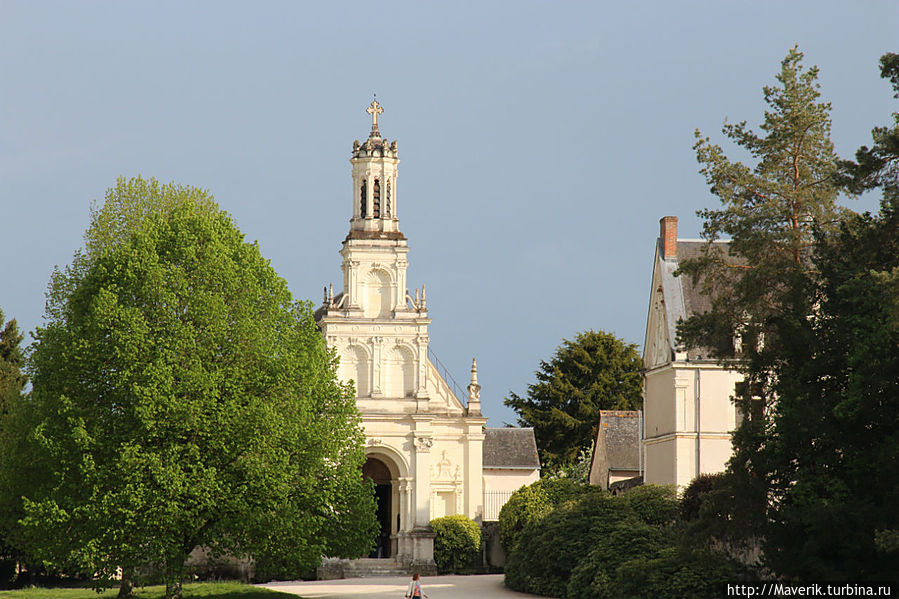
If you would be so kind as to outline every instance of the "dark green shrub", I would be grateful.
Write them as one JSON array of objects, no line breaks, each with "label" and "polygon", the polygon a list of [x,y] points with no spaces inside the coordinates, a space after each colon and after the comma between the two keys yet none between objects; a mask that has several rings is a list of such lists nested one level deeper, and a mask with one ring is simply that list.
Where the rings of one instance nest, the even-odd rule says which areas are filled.
[{"label": "dark green shrub", "polygon": [[614,580],[610,585],[611,596],[624,597],[635,599],[656,599],[660,597],[676,597],[680,599],[710,599],[720,597],[723,585],[738,578],[737,570],[732,563],[723,557],[704,551],[693,551],[673,546],[663,549],[656,558],[640,557],[626,562],[617,568]]},{"label": "dark green shrub", "polygon": [[680,506],[680,517],[684,520],[694,520],[699,517],[702,504],[705,500],[708,493],[721,488],[725,481],[723,474],[703,474],[692,480],[685,490],[681,499]]},{"label": "dark green shrub", "polygon": [[605,493],[590,493],[575,501],[567,502],[550,513],[539,522],[526,526],[515,549],[510,553],[505,567],[506,585],[515,590],[556,597],[564,597],[572,571],[578,563],[606,535],[612,532],[617,523],[625,519],[632,513],[626,503]]},{"label": "dark green shrub", "polygon": [[672,490],[664,487],[645,486],[632,496],[633,491],[617,497],[601,492],[583,492],[579,498],[562,504],[539,521],[525,526],[516,545],[510,553],[505,569],[506,585],[515,590],[555,597],[602,597],[601,590],[613,583],[617,567],[627,560],[642,556],[655,557],[663,549],[673,543],[672,525],[677,513],[677,503]]},{"label": "dark green shrub", "polygon": [[614,591],[614,582],[616,571],[621,564],[636,558],[657,556],[662,550],[671,545],[671,535],[668,529],[663,530],[635,519],[627,519],[619,522],[611,533],[603,536],[587,556],[580,560],[572,572],[571,578],[567,586],[567,597],[620,597]]},{"label": "dark green shrub", "polygon": [[463,573],[471,570],[480,552],[481,536],[481,530],[477,523],[463,515],[452,515],[431,520],[430,524],[436,535],[434,542],[434,558],[440,573]]},{"label": "dark green shrub", "polygon": [[553,479],[542,479],[530,485],[522,487],[514,493],[500,511],[499,518],[500,539],[503,547],[509,553],[518,541],[525,526],[539,521],[556,507],[570,500],[578,498],[588,493],[604,493],[599,487],[566,478],[557,478]]},{"label": "dark green shrub", "polygon": [[678,516],[679,506],[676,495],[676,490],[674,486],[649,485],[640,485],[617,497],[626,502],[641,521],[650,525],[663,526],[674,522]]}]

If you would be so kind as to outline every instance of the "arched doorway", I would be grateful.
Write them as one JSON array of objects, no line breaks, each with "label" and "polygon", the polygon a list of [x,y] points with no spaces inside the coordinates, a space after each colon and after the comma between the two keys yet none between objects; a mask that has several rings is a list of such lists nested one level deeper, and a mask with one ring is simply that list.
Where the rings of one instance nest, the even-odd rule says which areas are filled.
[{"label": "arched doorway", "polygon": [[369,557],[378,558],[392,557],[391,545],[392,515],[395,511],[393,504],[392,474],[389,467],[381,460],[375,457],[369,457],[363,466],[362,472],[364,477],[373,481],[375,485],[375,493],[377,505],[377,519],[380,525],[380,529],[373,549]]}]

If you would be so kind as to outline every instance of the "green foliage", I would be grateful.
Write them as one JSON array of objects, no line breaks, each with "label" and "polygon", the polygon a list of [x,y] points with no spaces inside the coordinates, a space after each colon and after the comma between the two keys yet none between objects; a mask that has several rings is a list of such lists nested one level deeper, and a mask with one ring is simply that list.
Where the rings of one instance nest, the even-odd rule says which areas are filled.
[{"label": "green foliage", "polygon": [[481,538],[481,530],[478,524],[466,516],[457,514],[434,519],[429,522],[436,535],[434,542],[434,558],[440,573],[462,573],[469,572],[475,564],[480,552]]},{"label": "green foliage", "polygon": [[519,425],[533,427],[541,460],[544,466],[573,463],[581,450],[589,450],[594,441],[600,410],[626,410],[639,409],[642,404],[642,361],[633,344],[626,344],[614,335],[600,331],[587,331],[578,334],[574,340],[564,340],[549,362],[541,361],[539,370],[535,373],[537,382],[528,386],[527,398],[511,392],[504,404],[517,411]]},{"label": "green foliage", "polygon": [[886,192],[880,214],[848,217],[838,233],[819,239],[815,261],[820,269],[818,308],[809,320],[812,334],[806,346],[793,348],[779,368],[778,403],[770,436],[777,442],[765,453],[782,491],[770,513],[771,525],[767,535],[766,554],[774,570],[791,577],[877,580],[885,577],[894,579],[899,569],[899,554],[880,551],[877,541],[878,530],[899,528],[899,517],[893,508],[899,500],[899,468],[894,457],[899,453],[899,394],[895,393],[899,370],[899,193]]},{"label": "green foliage", "polygon": [[509,554],[505,569],[507,586],[515,590],[555,597],[616,597],[615,576],[616,568],[629,559],[644,556],[654,557],[664,548],[673,543],[672,527],[678,509],[673,490],[667,487],[644,486],[634,495],[629,497],[635,490],[616,497],[602,491],[580,493],[579,497],[562,503],[540,520],[525,526],[517,543]]},{"label": "green foliage", "polygon": [[20,346],[23,337],[19,332],[16,320],[12,319],[4,324],[4,312],[0,309],[0,427],[2,427],[4,418],[8,414],[11,404],[20,398],[28,378],[21,372],[25,364],[23,352]]},{"label": "green foliage", "polygon": [[626,597],[634,599],[655,599],[659,597],[676,597],[680,599],[715,599],[721,596],[723,584],[739,580],[737,571],[731,562],[720,556],[706,551],[691,551],[675,547],[667,547],[658,552],[657,557],[638,557],[625,562],[617,568],[614,586],[616,592],[615,597]]},{"label": "green foliage", "polygon": [[[692,317],[679,326],[679,337],[686,345],[708,347],[720,358],[733,358],[734,347],[730,340],[736,335],[743,339],[740,365],[764,391],[765,373],[777,352],[782,338],[770,335],[777,319],[809,312],[805,296],[795,293],[809,273],[814,228],[832,228],[839,214],[834,178],[837,158],[830,140],[829,103],[819,102],[818,68],[802,69],[803,54],[794,48],[786,55],[777,78],[779,85],[763,88],[767,106],[760,136],[748,128],[745,122],[724,125],[722,133],[754,158],[754,168],[729,160],[722,149],[697,131],[696,156],[710,189],[721,200],[722,208],[701,210],[697,214],[704,219],[703,237],[709,241],[701,257],[680,262],[680,272],[700,281],[713,303],[710,312]],[[727,250],[712,242],[723,236],[731,237]]]},{"label": "green foliage", "polygon": [[0,505],[13,505],[22,515],[19,533],[38,557],[54,567],[98,575],[100,585],[108,582],[119,566],[132,578],[150,568],[164,573],[168,596],[178,596],[188,553],[198,545],[239,557],[277,553],[300,569],[314,567],[322,555],[354,557],[367,552],[375,530],[373,495],[359,474],[363,460],[362,433],[351,389],[337,382],[335,355],[327,350],[307,303],[295,303],[281,278],[204,191],[138,179],[118,182],[102,208],[93,210],[84,253],[77,253],[71,266],[54,274],[48,294],[46,326],[39,329],[30,362],[33,385],[32,400],[16,414],[19,434],[4,442],[12,450],[0,458],[3,480]]},{"label": "green foliage", "polygon": [[[680,262],[680,274],[692,276],[711,298],[711,309],[678,325],[679,340],[687,346],[707,348],[720,359],[733,359],[727,364],[746,375],[745,393],[735,399],[745,417],[733,437],[734,453],[730,462],[729,491],[717,491],[709,504],[723,520],[712,528],[738,545],[751,545],[763,534],[768,503],[775,500],[790,486],[790,475],[771,457],[777,443],[769,436],[783,380],[778,369],[787,353],[811,344],[808,318],[816,302],[813,291],[816,267],[812,260],[815,231],[833,231],[842,213],[836,204],[838,192],[835,180],[837,161],[830,138],[830,105],[819,101],[818,68],[803,69],[801,52],[794,48],[784,57],[776,86],[763,88],[768,107],[758,135],[744,124],[724,124],[723,133],[751,155],[756,164],[751,167],[729,160],[722,149],[699,135],[695,150],[710,189],[721,200],[722,208],[699,211],[704,221],[703,237],[709,241],[701,257]],[[731,237],[727,247],[712,242],[722,236]],[[734,337],[741,340],[741,353],[735,354]],[[736,504],[718,501],[730,497]]]},{"label": "green foliage", "polygon": [[[0,309],[0,455],[9,452],[9,444],[6,440],[15,422],[10,413],[20,408],[27,379],[22,370],[25,362],[21,346],[23,337],[19,332],[16,320],[12,319],[4,324],[4,315]],[[14,540],[13,524],[15,520],[16,514],[12,506],[0,502],[0,586],[14,578],[16,562],[25,557],[21,548]],[[0,486],[4,485],[4,474],[0,470]]]},{"label": "green foliage", "polygon": [[628,560],[654,558],[665,548],[671,545],[670,532],[648,524],[633,518],[626,518],[617,522],[612,530],[598,539],[598,543],[580,560],[572,571],[570,580],[566,589],[566,597],[578,598],[582,597],[615,598],[622,596],[618,591],[620,584],[617,573],[618,568]]},{"label": "green foliage", "polygon": [[[709,181],[726,206],[722,211],[705,211],[707,235],[732,234],[731,254],[740,258],[711,313],[681,327],[682,339],[694,345],[707,342],[714,327],[743,335],[745,348],[738,363],[761,399],[738,398],[748,417],[734,434],[734,453],[728,472],[703,493],[688,511],[696,518],[687,528],[688,535],[732,550],[752,541],[763,542],[765,563],[776,574],[799,580],[894,579],[899,569],[899,554],[887,551],[889,532],[899,529],[899,518],[892,507],[899,501],[899,468],[897,464],[899,409],[896,381],[899,376],[899,149],[899,113],[892,126],[873,129],[874,146],[858,150],[855,163],[841,163],[841,177],[825,177],[832,170],[826,105],[815,104],[814,69],[798,76],[798,52],[788,55],[780,78],[784,88],[769,96],[776,100],[766,138],[734,135],[744,146],[786,170],[787,178],[767,175],[765,181],[730,192],[741,170],[725,162],[703,141],[697,147]],[[832,201],[838,179],[850,193],[879,188],[884,192],[879,215],[838,215]],[[726,261],[710,254],[682,269],[705,280],[720,280]],[[899,98],[899,56],[890,53],[881,60],[883,76],[891,80]],[[793,206],[778,219],[763,199],[768,188]],[[764,334],[764,343],[745,343]]]},{"label": "green foliage", "polygon": [[589,492],[598,492],[597,488],[569,478],[555,478],[551,479],[543,479],[521,488],[512,495],[502,508],[499,515],[500,544],[509,552],[515,547],[525,527],[538,522],[555,508],[565,502]]}]

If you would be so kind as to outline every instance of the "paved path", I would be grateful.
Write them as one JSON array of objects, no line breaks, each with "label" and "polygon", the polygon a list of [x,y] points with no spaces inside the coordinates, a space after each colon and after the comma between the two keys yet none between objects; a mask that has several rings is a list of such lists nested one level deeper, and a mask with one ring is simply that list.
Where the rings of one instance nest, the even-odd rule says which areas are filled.
[{"label": "paved path", "polygon": [[[259,586],[282,592],[295,594],[308,599],[403,599],[410,577],[373,577],[324,581],[273,582]],[[503,586],[503,574],[495,575],[447,576],[421,577],[422,590],[432,599],[454,599],[489,598],[523,599],[536,596],[512,591]]]}]

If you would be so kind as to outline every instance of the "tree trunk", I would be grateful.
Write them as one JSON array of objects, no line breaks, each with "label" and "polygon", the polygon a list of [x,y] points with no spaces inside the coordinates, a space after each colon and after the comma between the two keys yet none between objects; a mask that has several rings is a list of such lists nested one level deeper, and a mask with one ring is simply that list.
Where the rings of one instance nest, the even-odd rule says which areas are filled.
[{"label": "tree trunk", "polygon": [[133,582],[129,576],[125,573],[123,573],[120,586],[118,595],[118,599],[133,599],[134,595],[134,586]]},{"label": "tree trunk", "polygon": [[180,579],[173,581],[170,580],[166,582],[166,590],[165,599],[182,599],[182,582]]}]

